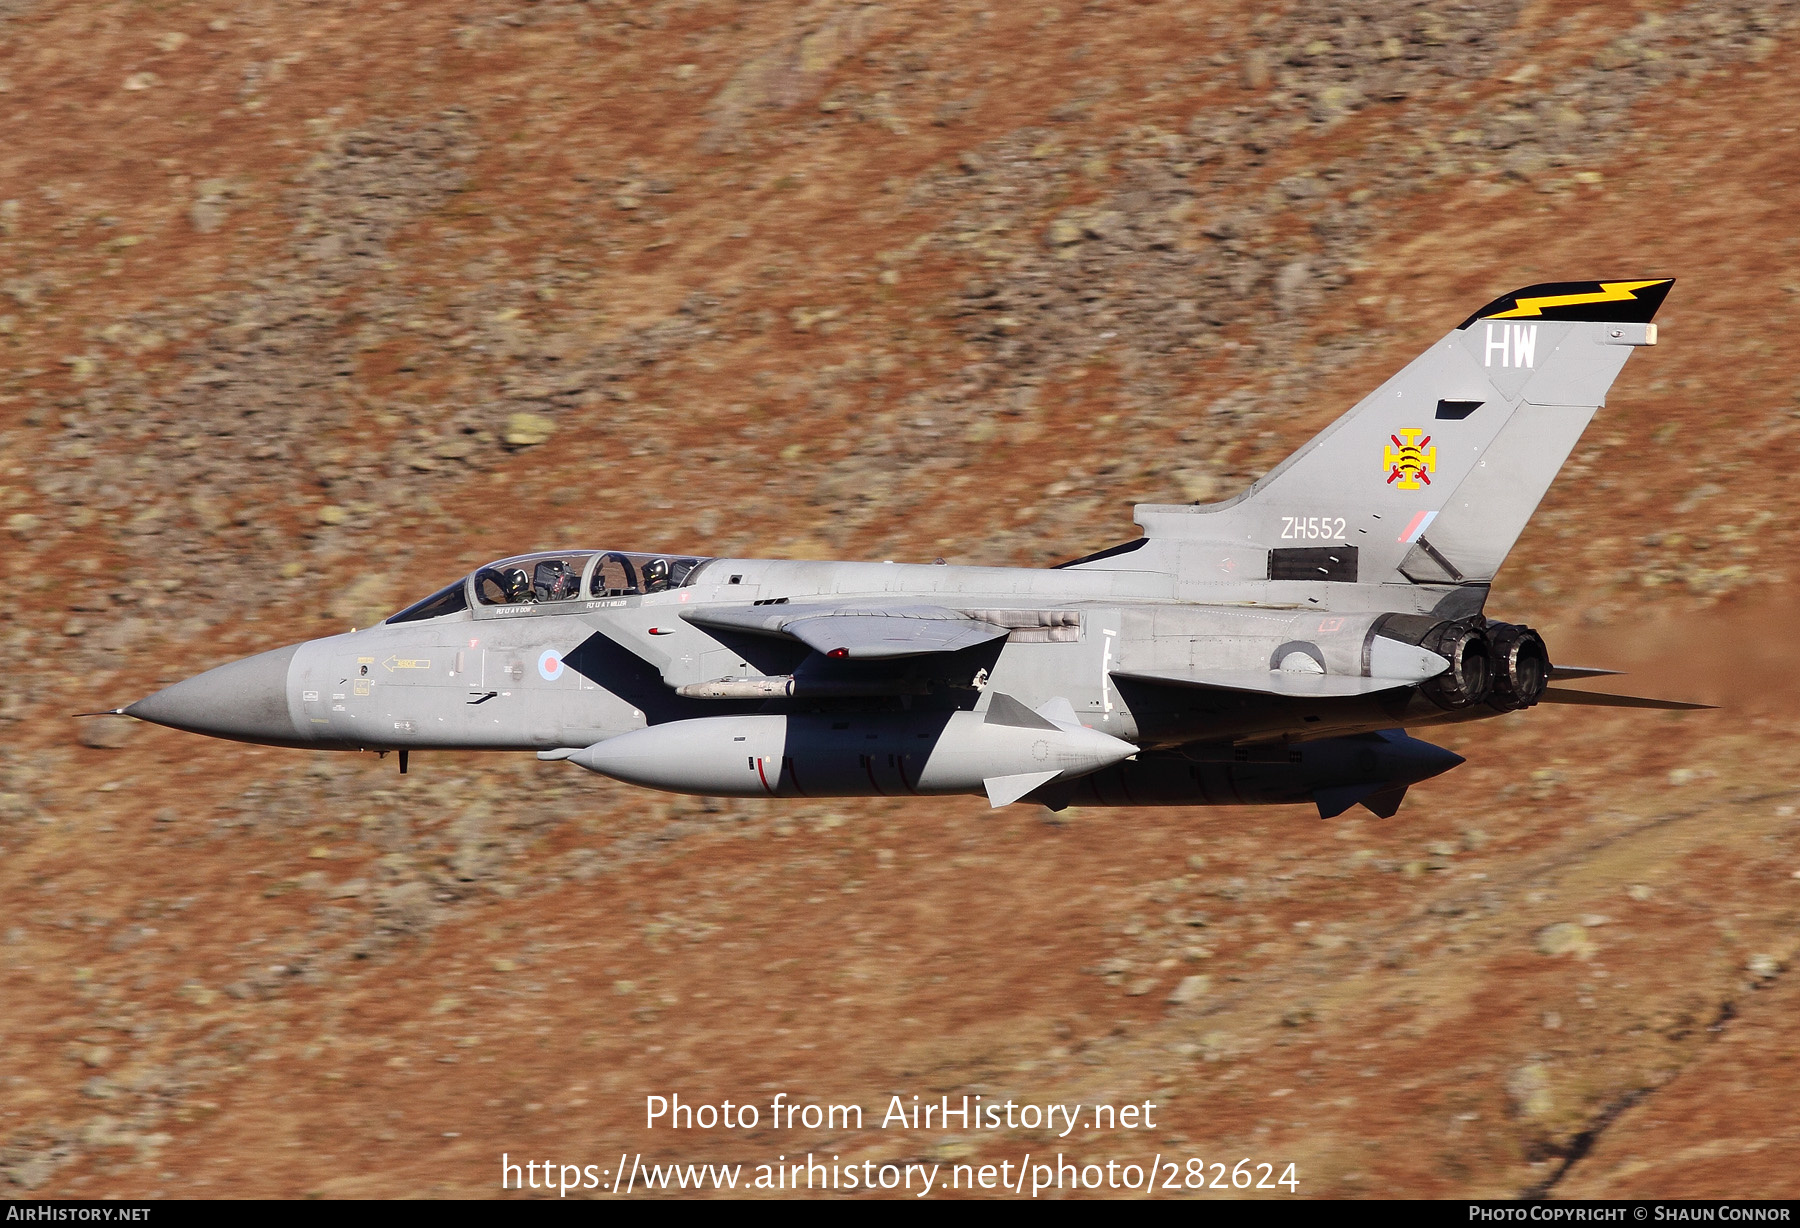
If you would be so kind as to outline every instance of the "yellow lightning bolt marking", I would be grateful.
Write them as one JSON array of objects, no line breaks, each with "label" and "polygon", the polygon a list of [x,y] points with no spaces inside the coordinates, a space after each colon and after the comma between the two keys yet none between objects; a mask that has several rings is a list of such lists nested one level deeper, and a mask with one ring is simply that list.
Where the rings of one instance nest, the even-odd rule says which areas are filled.
[{"label": "yellow lightning bolt marking", "polygon": [[1634,300],[1636,290],[1651,286],[1666,284],[1668,278],[1643,281],[1600,283],[1600,291],[1593,292],[1519,299],[1512,309],[1495,313],[1488,318],[1498,319],[1541,316],[1543,308],[1626,301]]}]

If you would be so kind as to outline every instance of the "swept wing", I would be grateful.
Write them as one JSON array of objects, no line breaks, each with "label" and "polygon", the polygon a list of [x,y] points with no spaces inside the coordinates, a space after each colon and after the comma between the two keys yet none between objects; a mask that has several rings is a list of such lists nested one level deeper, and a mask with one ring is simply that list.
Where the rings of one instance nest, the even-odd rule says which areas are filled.
[{"label": "swept wing", "polygon": [[681,618],[697,626],[781,637],[796,641],[830,657],[855,660],[878,660],[961,651],[1008,635],[1008,629],[940,606],[916,605],[876,607],[807,605],[717,606],[682,611]]}]

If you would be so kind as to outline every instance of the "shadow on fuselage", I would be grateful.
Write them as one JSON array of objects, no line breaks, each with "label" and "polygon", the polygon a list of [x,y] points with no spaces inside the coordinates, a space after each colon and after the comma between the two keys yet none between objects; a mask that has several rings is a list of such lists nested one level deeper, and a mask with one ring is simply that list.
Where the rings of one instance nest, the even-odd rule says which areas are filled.
[{"label": "shadow on fuselage", "polygon": [[[972,683],[977,676],[993,669],[1003,645],[998,640],[951,654],[867,662],[835,661],[804,646],[772,637],[714,631],[715,640],[738,654],[748,668],[765,676],[846,682],[895,683],[895,694],[833,699],[833,709],[849,712],[892,711],[952,711],[973,709],[981,693]],[[598,630],[562,658],[565,665],[643,712],[648,724],[752,713],[798,713],[819,710],[818,702],[799,698],[778,700],[721,700],[680,697],[665,681],[657,667]],[[929,674],[919,672],[923,661],[929,661]],[[916,692],[906,688],[909,683],[920,684]]]},{"label": "shadow on fuselage", "polygon": [[1253,692],[1170,685],[1116,677],[1112,680],[1139,730],[1139,740],[1145,744],[1175,744],[1216,739],[1233,741],[1279,734],[1298,740],[1404,724],[1412,692],[1403,688],[1359,697],[1309,698],[1257,694]]},{"label": "shadow on fuselage", "polygon": [[563,664],[642,711],[647,722],[652,725],[695,718],[753,713],[762,709],[759,701],[723,701],[683,698],[667,686],[658,670],[634,652],[596,631],[563,658]]}]

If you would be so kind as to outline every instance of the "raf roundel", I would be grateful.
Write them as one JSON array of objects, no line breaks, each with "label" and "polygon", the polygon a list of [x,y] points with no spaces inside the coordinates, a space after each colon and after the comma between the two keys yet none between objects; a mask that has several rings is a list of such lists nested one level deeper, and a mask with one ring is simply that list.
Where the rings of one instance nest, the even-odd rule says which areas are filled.
[{"label": "raf roundel", "polygon": [[537,668],[540,676],[547,681],[556,681],[561,675],[564,670],[564,664],[560,652],[554,649],[547,649],[538,657]]}]

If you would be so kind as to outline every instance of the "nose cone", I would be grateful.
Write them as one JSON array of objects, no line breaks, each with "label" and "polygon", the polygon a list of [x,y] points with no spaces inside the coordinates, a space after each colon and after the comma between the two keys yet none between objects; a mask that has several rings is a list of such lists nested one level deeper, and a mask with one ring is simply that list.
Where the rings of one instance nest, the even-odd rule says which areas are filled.
[{"label": "nose cone", "polygon": [[670,791],[725,796],[759,796],[771,793],[771,781],[779,788],[784,755],[790,753],[788,716],[758,715],[698,718],[642,728],[595,744],[568,756],[578,766],[628,783]]},{"label": "nose cone", "polygon": [[1461,765],[1466,761],[1464,757],[1450,750],[1427,743],[1429,753],[1421,756],[1420,762],[1424,772],[1419,779],[1425,779],[1439,775]]},{"label": "nose cone", "polygon": [[305,746],[289,712],[289,669],[299,646],[294,645],[231,662],[175,684],[123,709],[127,715],[180,730],[245,742],[289,746]]},{"label": "nose cone", "polygon": [[1385,731],[1380,735],[1388,742],[1381,757],[1381,776],[1392,781],[1414,783],[1437,776],[1464,763],[1466,759],[1452,751],[1406,735],[1399,731]]},{"label": "nose cone", "polygon": [[1122,761],[1139,752],[1138,746],[1098,730],[1083,727],[1065,731],[1065,747],[1057,748],[1077,760],[1072,766],[1083,772],[1100,769]]}]

